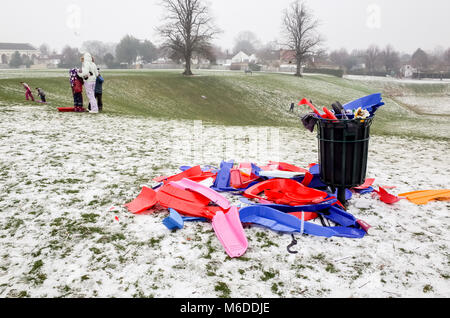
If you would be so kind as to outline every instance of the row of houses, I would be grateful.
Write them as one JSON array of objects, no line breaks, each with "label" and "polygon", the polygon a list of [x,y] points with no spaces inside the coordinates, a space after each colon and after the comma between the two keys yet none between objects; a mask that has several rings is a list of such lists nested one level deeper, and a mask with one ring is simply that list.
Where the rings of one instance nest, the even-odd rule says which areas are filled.
[{"label": "row of houses", "polygon": [[[13,55],[17,51],[22,57],[28,57],[33,63],[32,68],[57,68],[62,59],[62,55],[54,54],[46,55],[41,53],[40,50],[29,44],[25,43],[0,43],[0,66],[7,67]],[[259,64],[263,62],[256,54],[249,54],[241,51],[234,55],[226,53],[218,56],[216,62],[216,67],[227,70],[248,70],[251,64]],[[280,49],[268,53],[265,58],[263,70],[272,70],[291,72],[296,71],[295,55],[295,51]],[[160,58],[146,67],[148,68],[159,68],[163,65],[173,66],[173,62],[165,58]],[[408,78],[418,71],[409,65],[404,65],[401,70],[402,76]],[[193,65],[210,67],[210,62],[204,59],[196,58],[193,61]],[[322,67],[333,68],[333,66],[328,65],[322,61],[314,61],[313,58],[312,63],[314,67]],[[354,68],[365,68],[365,65],[359,65]],[[138,60],[136,65],[141,65]]]},{"label": "row of houses", "polygon": [[60,63],[61,63],[62,55],[54,54],[47,55],[41,53],[39,49],[36,48],[30,44],[26,43],[0,43],[0,64],[4,66],[8,65],[13,55],[18,52],[22,58],[27,57],[31,60],[33,64],[30,68],[57,68]]}]

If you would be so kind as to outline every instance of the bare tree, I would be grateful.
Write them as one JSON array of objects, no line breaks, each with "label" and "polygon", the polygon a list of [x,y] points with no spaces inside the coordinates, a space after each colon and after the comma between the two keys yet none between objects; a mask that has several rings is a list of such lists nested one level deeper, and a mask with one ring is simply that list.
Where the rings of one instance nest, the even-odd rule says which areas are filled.
[{"label": "bare tree", "polygon": [[427,70],[427,69],[429,65],[429,58],[427,53],[423,50],[419,48],[419,49],[416,50],[411,59],[412,65],[420,71],[422,71]]},{"label": "bare tree", "polygon": [[447,71],[450,70],[450,48],[448,48],[444,53],[444,60],[446,67]]},{"label": "bare tree", "polygon": [[336,65],[340,67],[342,69],[346,68],[346,64],[349,58],[349,54],[347,50],[344,48],[341,49],[332,51],[329,55],[330,60]]},{"label": "bare tree", "polygon": [[386,72],[390,73],[391,72],[398,72],[400,68],[400,59],[399,54],[391,45],[387,45],[385,49],[381,52],[381,61],[384,67]]},{"label": "bare tree", "polygon": [[174,56],[181,56],[185,62],[185,68],[184,75],[193,75],[191,68],[191,60],[195,52],[200,55],[211,50],[211,40],[220,32],[214,24],[208,8],[201,0],[163,0],[162,4],[167,14],[165,19],[166,24],[158,28],[159,33],[165,40],[163,46],[170,49]]},{"label": "bare tree", "polygon": [[378,46],[374,45],[372,45],[365,51],[364,58],[365,56],[366,68],[371,74],[375,71],[377,66],[380,61],[381,52]]},{"label": "bare tree", "polygon": [[253,54],[257,52],[261,45],[260,42],[257,37],[253,32],[249,31],[241,31],[235,39],[235,43],[233,51],[236,54],[242,51],[247,54]]},{"label": "bare tree", "polygon": [[310,11],[306,6],[304,2],[298,0],[292,3],[288,9],[284,13],[283,22],[285,30],[287,42],[286,44],[291,50],[295,51],[297,70],[295,75],[300,77],[302,76],[301,71],[302,63],[315,54],[323,40],[317,32],[319,24],[318,20],[315,19]]}]

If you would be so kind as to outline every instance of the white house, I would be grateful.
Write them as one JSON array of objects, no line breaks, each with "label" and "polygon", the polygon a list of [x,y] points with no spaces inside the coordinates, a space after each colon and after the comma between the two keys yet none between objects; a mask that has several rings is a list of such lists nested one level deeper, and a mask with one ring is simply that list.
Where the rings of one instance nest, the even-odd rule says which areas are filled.
[{"label": "white house", "polygon": [[0,43],[0,64],[8,64],[10,61],[13,54],[17,51],[21,56],[25,55],[29,57],[33,61],[40,56],[40,51],[29,44],[23,43]]},{"label": "white house", "polygon": [[250,61],[250,56],[249,56],[245,53],[241,51],[235,55],[232,59],[231,62],[234,63],[249,63]]},{"label": "white house", "polygon": [[254,54],[252,54],[249,58],[249,62],[253,63],[257,63],[258,61],[258,59],[256,55]]},{"label": "white house", "polygon": [[412,78],[413,76],[413,74],[417,72],[417,69],[416,69],[410,65],[403,65],[400,71],[403,77],[408,78]]}]

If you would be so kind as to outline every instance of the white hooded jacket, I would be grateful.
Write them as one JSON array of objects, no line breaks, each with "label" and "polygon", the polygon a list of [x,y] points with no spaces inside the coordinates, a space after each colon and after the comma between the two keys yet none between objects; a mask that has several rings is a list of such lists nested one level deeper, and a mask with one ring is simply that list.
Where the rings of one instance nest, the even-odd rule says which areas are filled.
[{"label": "white hooded jacket", "polygon": [[[96,65],[93,61],[90,53],[85,53],[84,56],[84,61],[82,65],[81,73],[78,75],[84,79],[86,76],[88,77],[87,82],[96,82],[99,73]],[[93,75],[90,74],[92,73]]]}]

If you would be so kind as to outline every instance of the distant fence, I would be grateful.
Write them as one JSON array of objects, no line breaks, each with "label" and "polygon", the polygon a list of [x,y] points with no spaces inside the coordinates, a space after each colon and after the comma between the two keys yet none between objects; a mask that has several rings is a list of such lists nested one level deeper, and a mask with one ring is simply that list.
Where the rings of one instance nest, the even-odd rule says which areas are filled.
[{"label": "distant fence", "polygon": [[183,69],[184,67],[183,65],[179,64],[146,64],[142,67],[145,69],[155,69],[159,70],[170,69]]},{"label": "distant fence", "polygon": [[352,71],[347,71],[346,75],[352,75],[367,76],[371,76],[384,77],[392,75],[393,74],[383,71],[370,71],[372,72],[365,70],[354,70]]},{"label": "distant fence", "polygon": [[442,72],[444,73],[436,72],[415,72],[417,73],[413,73],[413,78],[416,79],[426,78],[437,79],[449,79],[450,77],[450,72]]},{"label": "distant fence", "polygon": [[323,74],[330,75],[342,78],[344,74],[344,71],[340,69],[326,69],[316,68],[318,69],[312,68],[306,68],[302,71],[305,73],[310,73]]}]

